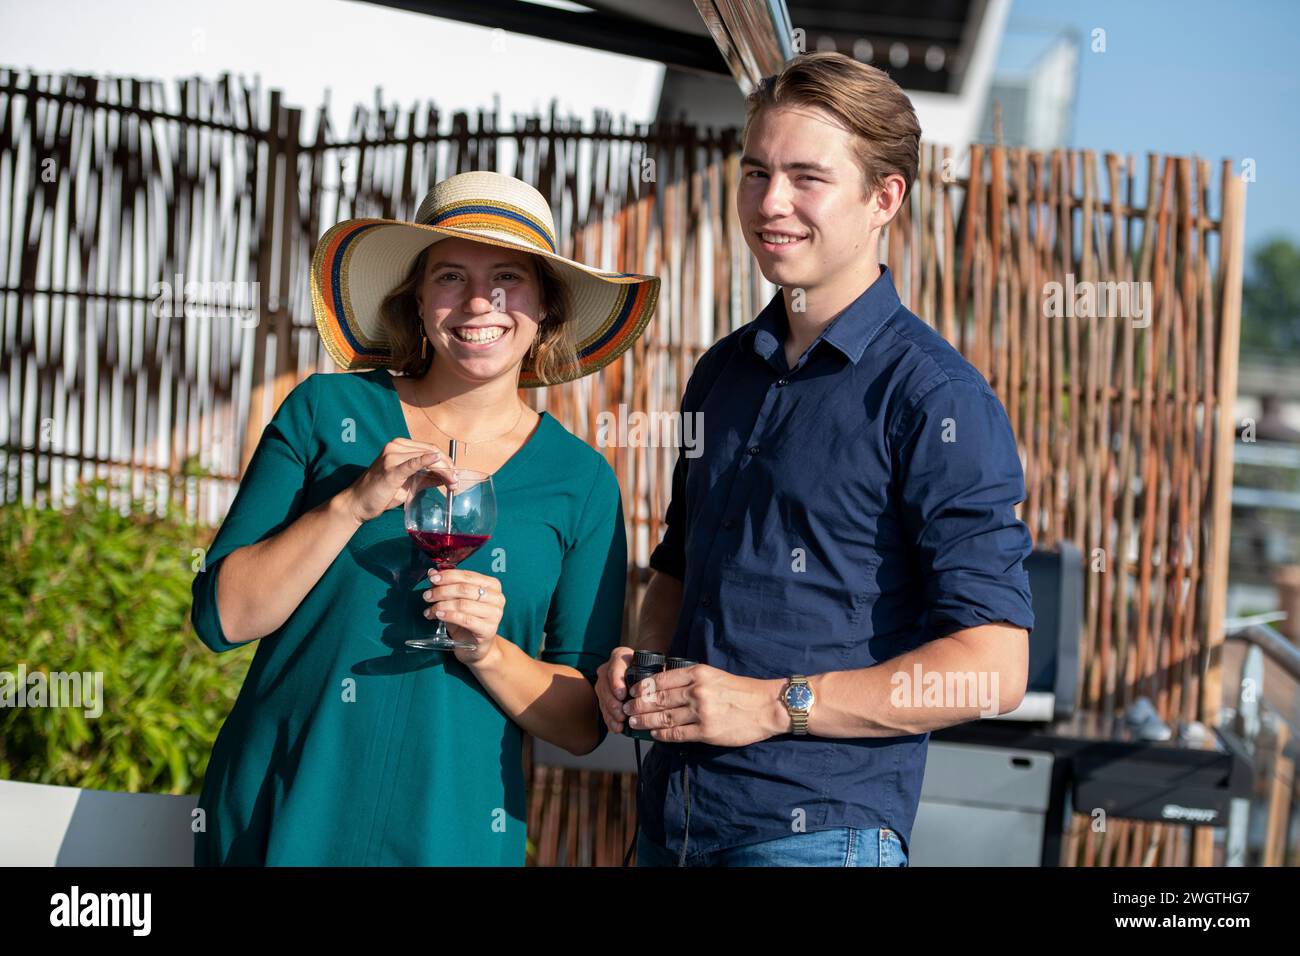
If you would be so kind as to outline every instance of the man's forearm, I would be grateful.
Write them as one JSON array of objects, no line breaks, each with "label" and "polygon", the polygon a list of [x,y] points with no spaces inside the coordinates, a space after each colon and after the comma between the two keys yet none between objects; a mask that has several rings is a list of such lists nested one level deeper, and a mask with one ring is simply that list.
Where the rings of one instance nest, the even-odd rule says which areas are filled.
[{"label": "man's forearm", "polygon": [[637,649],[659,651],[666,654],[669,649],[681,614],[683,592],[683,583],[671,575],[653,570],[639,609],[637,639],[632,646]]},{"label": "man's forearm", "polygon": [[[1010,711],[1023,700],[1027,667],[1027,631],[1007,625],[991,624],[964,630],[928,642],[915,650],[868,668],[823,673],[808,678],[815,699],[808,722],[808,734],[831,738],[852,738],[912,735]],[[791,719],[777,696],[785,684],[784,678],[772,681],[774,704],[770,711],[772,734],[791,732]]]}]

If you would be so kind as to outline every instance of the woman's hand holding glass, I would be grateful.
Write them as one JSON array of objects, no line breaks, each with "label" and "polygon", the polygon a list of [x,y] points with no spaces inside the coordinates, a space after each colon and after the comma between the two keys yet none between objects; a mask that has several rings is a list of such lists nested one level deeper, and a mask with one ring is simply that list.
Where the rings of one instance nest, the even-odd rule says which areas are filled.
[{"label": "woman's hand holding glass", "polygon": [[423,592],[424,600],[431,605],[424,611],[425,617],[444,621],[454,641],[475,644],[473,648],[456,648],[454,653],[461,662],[467,664],[479,663],[493,651],[506,603],[499,579],[464,569],[455,568],[441,571],[432,568],[428,573],[432,586]]},{"label": "woman's hand holding glass", "polygon": [[355,521],[360,524],[379,516],[391,508],[404,505],[410,491],[410,478],[423,469],[452,482],[455,472],[455,468],[436,445],[398,437],[386,444],[380,454],[364,473],[345,492],[349,497],[349,509]]}]

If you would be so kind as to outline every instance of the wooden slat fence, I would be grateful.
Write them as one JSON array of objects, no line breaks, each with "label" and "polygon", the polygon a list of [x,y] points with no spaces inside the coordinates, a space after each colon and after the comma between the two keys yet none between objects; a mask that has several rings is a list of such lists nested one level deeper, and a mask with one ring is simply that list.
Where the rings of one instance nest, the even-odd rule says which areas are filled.
[{"label": "wooden slat fence", "polygon": [[[125,494],[217,524],[266,421],[292,385],[314,370],[331,368],[312,321],[307,269],[315,239],[332,223],[355,215],[409,218],[432,183],[466,169],[493,168],[533,182],[553,203],[562,252],[601,267],[661,275],[660,309],[649,331],[623,359],[592,377],[525,397],[594,444],[599,414],[673,413],[696,358],[717,338],[751,319],[771,295],[734,224],[739,132],[556,116],[442,115],[433,104],[357,106],[346,134],[336,135],[322,106],[308,129],[301,111],[229,77],[179,83],[175,110],[159,82],[0,70],[0,475],[5,501],[56,502],[82,477],[117,477]],[[1020,511],[1040,547],[1071,540],[1088,560],[1081,707],[1110,712],[1148,694],[1166,719],[1217,720],[1221,692],[1218,666],[1225,604],[1245,186],[1226,160],[1216,174],[1206,159],[971,146],[967,155],[924,143],[921,173],[908,205],[881,245],[905,303],[949,338],[986,376],[1006,407],[1022,451],[1028,495]],[[592,790],[573,772],[538,768],[530,824],[543,861],[618,863],[629,810],[626,782],[612,777]],[[1211,862],[1210,833],[1181,826],[1112,822],[1099,834],[1078,814],[1063,861],[1073,866]],[[605,448],[623,486],[630,544],[629,592],[639,598],[650,550],[660,537],[675,449],[660,446]],[[1051,283],[1060,283],[1062,313],[1049,310]]]}]

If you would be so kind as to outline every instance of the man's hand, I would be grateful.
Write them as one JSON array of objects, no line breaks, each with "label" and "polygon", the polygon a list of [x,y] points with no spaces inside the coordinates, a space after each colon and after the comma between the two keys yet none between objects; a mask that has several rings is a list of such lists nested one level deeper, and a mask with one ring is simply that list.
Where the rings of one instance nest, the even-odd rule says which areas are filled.
[{"label": "man's hand", "polygon": [[599,706],[609,732],[619,734],[623,732],[625,715],[623,709],[623,702],[628,698],[624,678],[626,671],[633,658],[634,649],[626,646],[619,646],[612,651],[609,660],[598,667],[595,688]]},{"label": "man's hand", "polygon": [[649,729],[654,740],[669,742],[694,742],[736,747],[758,742],[791,731],[791,720],[778,695],[786,682],[782,679],[768,680],[738,676],[705,664],[661,672],[630,687],[631,698],[622,706],[632,729]]}]

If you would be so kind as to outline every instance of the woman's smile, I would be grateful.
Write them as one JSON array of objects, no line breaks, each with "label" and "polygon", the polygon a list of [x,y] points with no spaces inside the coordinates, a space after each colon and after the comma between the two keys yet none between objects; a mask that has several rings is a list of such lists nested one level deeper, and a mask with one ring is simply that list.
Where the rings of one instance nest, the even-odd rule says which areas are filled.
[{"label": "woman's smile", "polygon": [[473,327],[463,326],[451,330],[451,338],[466,350],[477,353],[488,351],[507,340],[512,331],[502,326],[477,326]]}]

